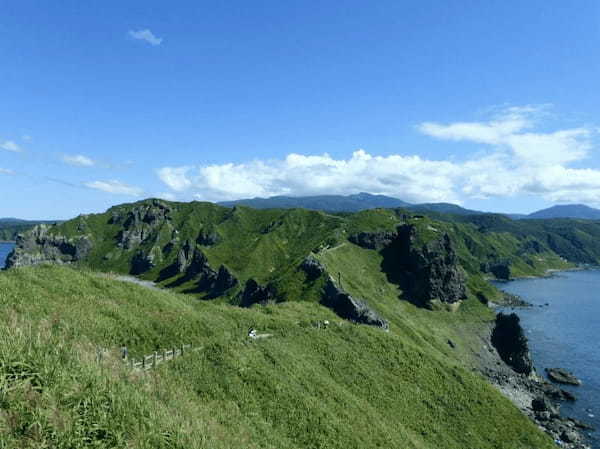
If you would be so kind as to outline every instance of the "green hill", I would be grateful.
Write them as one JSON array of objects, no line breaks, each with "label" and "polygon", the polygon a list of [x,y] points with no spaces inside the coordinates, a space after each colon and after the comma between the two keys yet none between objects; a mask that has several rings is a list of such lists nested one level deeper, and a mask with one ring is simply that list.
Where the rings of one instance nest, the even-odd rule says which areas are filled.
[{"label": "green hill", "polygon": [[[7,331],[2,333],[0,364],[0,430],[6,437],[0,448],[52,447],[251,448],[550,448],[552,441],[481,376],[481,351],[490,346],[489,333],[496,317],[486,303],[502,301],[502,295],[485,278],[542,275],[547,269],[572,267],[584,253],[569,250],[597,231],[593,222],[576,223],[569,240],[565,226],[528,221],[525,227],[502,216],[453,216],[436,212],[437,220],[397,208],[335,214],[299,209],[258,210],[245,207],[228,208],[209,203],[175,203],[155,199],[112,207],[104,214],[84,215],[60,224],[39,226],[21,236],[8,262],[10,269],[0,273],[0,316]],[[143,374],[118,361],[119,348],[124,344],[133,358],[184,343],[200,349]],[[116,274],[135,275],[169,290],[151,289],[116,280]],[[274,337],[255,341],[246,336],[251,326]],[[101,362],[96,361],[99,349],[107,351]],[[592,245],[586,255],[598,257]]]},{"label": "green hill", "polygon": [[[325,308],[312,302],[297,302],[246,309],[210,302],[195,301],[191,296],[147,289],[83,270],[54,266],[15,269],[0,273],[0,319],[4,322],[0,348],[0,426],[3,448],[212,448],[358,448],[373,447],[432,448],[551,448],[553,443],[506,399],[469,369],[465,359],[474,343],[463,330],[490,318],[491,313],[476,300],[468,300],[458,313],[434,313],[395,301],[392,285],[377,296],[393,323],[390,332],[341,320]],[[118,360],[118,348],[125,344],[133,357],[184,343],[203,348],[145,373],[134,371]],[[251,341],[245,336],[250,325],[274,335],[271,339]],[[324,261],[340,270],[347,255],[333,253]],[[358,247],[364,261],[374,268],[379,262]],[[351,288],[368,294],[376,284],[362,283]],[[327,319],[332,323],[328,329],[314,327],[313,322]],[[108,350],[101,362],[95,361],[98,347]],[[445,342],[451,336],[459,348],[454,352]]]}]

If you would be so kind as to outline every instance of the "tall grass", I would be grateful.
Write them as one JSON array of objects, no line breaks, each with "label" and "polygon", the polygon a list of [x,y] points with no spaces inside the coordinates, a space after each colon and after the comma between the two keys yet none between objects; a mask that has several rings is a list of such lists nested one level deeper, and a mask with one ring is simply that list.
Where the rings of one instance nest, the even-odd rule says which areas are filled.
[{"label": "tall grass", "polygon": [[[479,448],[549,448],[553,445],[534,425],[486,382],[466,368],[467,351],[455,353],[444,344],[447,338],[471,344],[460,332],[467,326],[477,326],[487,319],[477,304],[469,302],[459,314],[438,314],[397,305],[387,293],[373,298],[392,320],[391,332],[345,322],[314,302],[293,302],[249,309],[205,302],[172,292],[156,291],[114,280],[107,276],[65,267],[45,266],[0,272],[0,448],[278,448]],[[184,343],[204,347],[203,351],[191,353],[148,372],[132,371],[119,360],[118,347],[124,344],[134,356]],[[246,336],[249,326],[273,334],[274,338],[251,342]],[[351,288],[366,292],[379,288],[377,279]],[[95,354],[100,347],[110,354],[98,362]],[[328,329],[314,327],[315,321],[330,320]],[[327,263],[342,265],[342,258]]]}]

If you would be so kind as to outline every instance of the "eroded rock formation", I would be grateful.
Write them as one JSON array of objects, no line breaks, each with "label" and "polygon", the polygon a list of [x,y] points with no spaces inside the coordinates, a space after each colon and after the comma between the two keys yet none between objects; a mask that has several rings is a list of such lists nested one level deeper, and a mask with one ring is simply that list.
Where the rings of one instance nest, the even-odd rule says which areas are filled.
[{"label": "eroded rock formation", "polygon": [[91,239],[86,235],[73,238],[68,238],[58,234],[54,234],[50,232],[52,227],[48,225],[43,224],[37,226],[30,231],[22,235],[18,235],[15,248],[7,258],[6,268],[33,265],[44,263],[71,263],[79,261],[85,258],[92,249],[93,245]]},{"label": "eroded rock formation", "polygon": [[528,341],[521,326],[519,317],[514,313],[507,315],[500,313],[496,316],[496,322],[491,337],[491,342],[498,352],[503,361],[513,369],[517,373],[528,375],[532,372],[533,368],[530,352],[528,346]]},{"label": "eroded rock formation", "polygon": [[333,279],[330,277],[324,288],[322,303],[336,312],[342,318],[358,323],[376,326],[385,329],[389,329],[389,323],[376,312],[372,309],[362,300],[356,299],[336,285]]}]

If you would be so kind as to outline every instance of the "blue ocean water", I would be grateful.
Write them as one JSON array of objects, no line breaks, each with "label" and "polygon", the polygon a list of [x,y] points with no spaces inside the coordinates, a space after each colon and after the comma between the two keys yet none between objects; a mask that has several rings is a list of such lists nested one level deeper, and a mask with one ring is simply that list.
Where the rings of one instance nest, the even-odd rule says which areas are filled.
[{"label": "blue ocean water", "polygon": [[[527,334],[537,372],[545,376],[544,367],[562,367],[574,373],[583,383],[580,387],[560,386],[575,394],[578,399],[575,403],[562,403],[561,410],[564,415],[580,419],[600,428],[600,270],[576,271],[560,272],[549,278],[515,280],[496,284],[501,289],[520,296],[537,307],[515,309],[521,319],[521,323]],[[593,448],[600,448],[600,432],[591,432],[591,436]]]},{"label": "blue ocean water", "polygon": [[5,264],[6,258],[8,255],[12,250],[15,244],[11,243],[4,243],[0,242],[0,269],[4,268]]}]

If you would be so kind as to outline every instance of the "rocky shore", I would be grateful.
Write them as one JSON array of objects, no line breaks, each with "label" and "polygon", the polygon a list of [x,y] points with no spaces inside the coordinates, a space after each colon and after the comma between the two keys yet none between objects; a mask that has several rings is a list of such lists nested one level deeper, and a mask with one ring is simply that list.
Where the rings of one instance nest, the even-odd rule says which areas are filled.
[{"label": "rocky shore", "polygon": [[586,423],[560,415],[560,404],[565,401],[576,401],[576,396],[541,377],[535,370],[532,363],[526,339],[516,314],[506,315],[499,313],[496,322],[486,330],[481,337],[482,341],[481,351],[477,355],[479,372],[485,377],[544,431],[550,435],[559,447],[571,449],[590,449],[587,441],[586,431],[595,430]]}]

